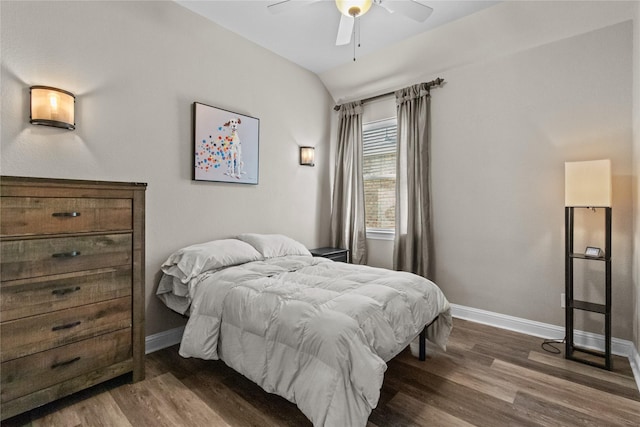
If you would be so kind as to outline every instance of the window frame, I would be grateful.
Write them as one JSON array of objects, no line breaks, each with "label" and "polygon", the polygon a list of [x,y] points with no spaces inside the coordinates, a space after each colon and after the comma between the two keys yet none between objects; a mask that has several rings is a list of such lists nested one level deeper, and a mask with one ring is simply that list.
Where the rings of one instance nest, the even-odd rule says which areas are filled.
[{"label": "window frame", "polygon": [[[364,161],[364,132],[395,126],[397,131],[397,117],[391,117],[384,119],[367,122],[362,124],[363,140],[363,163]],[[366,238],[376,240],[394,240],[395,236],[395,218],[394,221],[394,228],[374,228],[366,227],[366,222],[365,224]],[[396,149],[396,165],[397,163],[397,132],[396,135],[396,143],[395,141]],[[364,172],[363,174],[363,184],[364,182]],[[396,179],[397,177],[397,168],[396,170]]]}]

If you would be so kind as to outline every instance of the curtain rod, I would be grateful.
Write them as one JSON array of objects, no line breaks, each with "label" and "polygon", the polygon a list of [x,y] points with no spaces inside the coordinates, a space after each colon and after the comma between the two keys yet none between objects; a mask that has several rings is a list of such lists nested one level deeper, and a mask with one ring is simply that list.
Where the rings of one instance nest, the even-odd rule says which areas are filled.
[{"label": "curtain rod", "polygon": [[[395,93],[395,91],[391,91],[391,92],[384,93],[361,100],[363,103],[375,100]],[[444,79],[438,77],[438,78],[429,82],[425,83],[429,88],[436,86],[440,86],[444,81]],[[339,104],[334,106],[334,110],[338,112],[342,104]]]}]

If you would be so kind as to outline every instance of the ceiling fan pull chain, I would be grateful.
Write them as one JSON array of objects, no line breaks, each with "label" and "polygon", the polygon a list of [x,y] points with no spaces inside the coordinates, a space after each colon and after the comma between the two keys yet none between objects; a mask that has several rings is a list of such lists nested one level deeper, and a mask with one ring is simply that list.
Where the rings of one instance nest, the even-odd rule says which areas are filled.
[{"label": "ceiling fan pull chain", "polygon": [[353,60],[355,63],[356,59],[356,28],[358,24],[358,20],[356,16],[354,16],[354,25],[352,34],[353,44]]}]

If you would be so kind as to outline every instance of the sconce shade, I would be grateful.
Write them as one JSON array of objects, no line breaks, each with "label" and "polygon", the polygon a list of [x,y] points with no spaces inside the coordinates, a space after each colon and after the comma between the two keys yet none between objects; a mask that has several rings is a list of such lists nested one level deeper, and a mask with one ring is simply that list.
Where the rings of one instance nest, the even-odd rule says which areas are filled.
[{"label": "sconce shade", "polygon": [[612,207],[612,192],[611,161],[607,159],[603,160],[572,162],[565,162],[565,206],[570,207]]},{"label": "sconce shade", "polygon": [[314,166],[315,148],[313,147],[305,146],[301,146],[300,149],[300,165],[313,166]]},{"label": "sconce shade", "polygon": [[32,86],[30,89],[30,100],[31,104],[30,119],[31,124],[57,127],[71,130],[75,130],[75,119],[74,115],[75,105],[75,97],[72,93],[52,87],[44,86]]}]

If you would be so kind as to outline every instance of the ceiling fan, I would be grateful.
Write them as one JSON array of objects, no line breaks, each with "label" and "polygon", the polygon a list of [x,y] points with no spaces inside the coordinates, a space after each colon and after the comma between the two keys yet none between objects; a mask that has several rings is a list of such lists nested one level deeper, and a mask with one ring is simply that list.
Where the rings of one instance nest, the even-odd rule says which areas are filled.
[{"label": "ceiling fan", "polygon": [[[370,8],[372,4],[383,8],[390,13],[398,13],[419,22],[424,22],[433,12],[432,8],[414,0],[335,0],[336,6],[341,13],[341,17],[336,40],[336,46],[345,45],[351,43],[355,20],[365,14]],[[266,6],[271,13],[276,14],[284,12],[298,6],[317,2],[322,0],[281,0]]]}]

